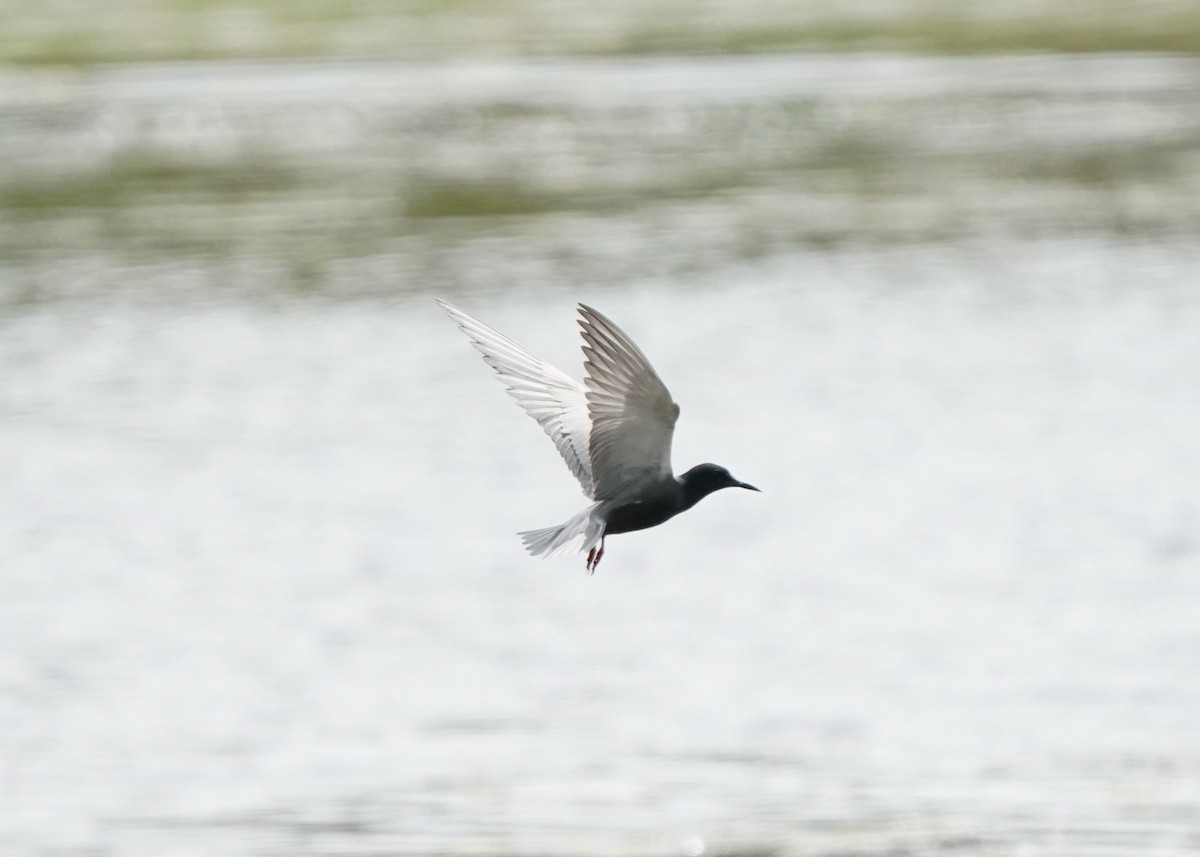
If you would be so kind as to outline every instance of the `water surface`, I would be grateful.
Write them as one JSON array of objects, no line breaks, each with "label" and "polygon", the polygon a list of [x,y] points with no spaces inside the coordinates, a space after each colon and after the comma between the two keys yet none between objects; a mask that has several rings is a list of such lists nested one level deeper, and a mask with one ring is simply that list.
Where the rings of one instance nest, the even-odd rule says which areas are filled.
[{"label": "water surface", "polygon": [[[0,270],[0,850],[15,857],[163,855],[789,854],[1186,855],[1199,850],[1200,512],[1200,307],[1189,158],[1197,116],[1177,109],[1196,77],[1192,63],[1114,58],[1053,77],[1056,58],[970,66],[891,58],[859,68],[820,60],[605,65],[426,69],[413,77],[377,67],[116,69],[7,99],[4,258]],[[614,539],[594,578],[577,557],[541,562],[526,558],[513,531],[562,521],[584,503],[550,444],[514,405],[430,297],[444,294],[571,372],[581,363],[570,313],[576,299],[596,304],[639,340],[682,405],[676,465],[718,460],[764,493],[721,492],[665,527]],[[324,139],[290,124],[333,103],[373,107]],[[1083,148],[1101,172],[1064,177],[1034,167]],[[760,124],[758,162],[734,147],[739,117]],[[798,105],[847,117],[799,138]],[[837,140],[877,140],[850,161],[828,161]],[[1129,166],[1128,153],[1165,152],[1155,169]],[[698,184],[705,153],[726,179]],[[237,122],[176,121],[196,109]],[[660,129],[665,104],[686,124]]]}]

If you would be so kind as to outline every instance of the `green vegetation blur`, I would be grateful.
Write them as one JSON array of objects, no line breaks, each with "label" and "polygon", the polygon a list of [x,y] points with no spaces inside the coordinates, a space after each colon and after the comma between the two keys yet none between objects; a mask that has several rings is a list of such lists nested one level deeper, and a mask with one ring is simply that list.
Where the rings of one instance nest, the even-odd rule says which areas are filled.
[{"label": "green vegetation blur", "polygon": [[691,3],[680,0],[620,0],[602,5],[581,0],[399,0],[112,0],[100,6],[49,0],[8,3],[0,36],[0,63],[69,65],[154,60],[288,57],[397,57],[466,55],[604,55],[784,51],[894,51],[947,54],[1054,52],[1200,51],[1200,6],[1189,0],[1060,0],[995,4],[981,0],[850,0],[840,3],[805,2]]},{"label": "green vegetation blur", "polygon": [[[901,2],[695,4],[672,0],[624,0],[611,4],[517,0],[342,0],[117,0],[98,6],[30,0],[8,6],[0,33],[0,96],[8,118],[0,129],[0,253],[20,294],[38,295],[90,270],[110,287],[163,260],[215,283],[354,292],[371,283],[455,284],[476,277],[618,280],[650,271],[667,276],[802,248],[1073,236],[1170,238],[1200,233],[1200,4],[1170,0],[1053,3]],[[790,62],[779,74],[815,81],[799,88],[759,89],[749,61]],[[746,80],[720,98],[705,89],[713,74]],[[622,90],[648,80],[670,81],[667,95]],[[494,271],[500,256],[514,267],[508,275]],[[516,69],[510,89],[493,82]]]}]

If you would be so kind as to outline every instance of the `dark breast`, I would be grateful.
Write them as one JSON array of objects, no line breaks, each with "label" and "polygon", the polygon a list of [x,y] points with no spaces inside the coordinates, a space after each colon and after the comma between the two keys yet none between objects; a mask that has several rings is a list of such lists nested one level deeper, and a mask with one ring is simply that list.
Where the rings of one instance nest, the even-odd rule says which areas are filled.
[{"label": "dark breast", "polygon": [[684,510],[680,493],[663,490],[636,502],[632,502],[616,507],[609,512],[605,529],[605,535],[618,534],[652,527],[662,523]]}]

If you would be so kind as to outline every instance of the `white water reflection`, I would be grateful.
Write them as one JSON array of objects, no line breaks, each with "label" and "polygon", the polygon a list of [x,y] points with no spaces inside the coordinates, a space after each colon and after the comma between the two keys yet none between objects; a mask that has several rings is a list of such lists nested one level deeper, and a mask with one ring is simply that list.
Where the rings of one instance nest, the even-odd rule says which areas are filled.
[{"label": "white water reflection", "polygon": [[[1197,557],[1200,549],[1200,315],[1191,250],[1058,242],[953,254],[938,249],[798,256],[718,273],[690,288],[646,284],[577,295],[601,306],[641,341],[683,406],[675,461],[718,460],[765,489],[763,495],[717,495],[664,528],[614,539],[601,572],[588,579],[579,560],[530,561],[512,532],[560,520],[582,502],[549,443],[510,402],[427,296],[386,303],[110,307],[100,318],[49,306],[6,319],[0,332],[4,456],[0,457],[1,847],[7,855],[684,853],[701,839],[710,854],[749,849],[804,854],[962,853],[1192,854],[1200,773],[1194,714],[1200,706]],[[577,365],[569,299],[522,291],[459,301],[567,368]]]}]

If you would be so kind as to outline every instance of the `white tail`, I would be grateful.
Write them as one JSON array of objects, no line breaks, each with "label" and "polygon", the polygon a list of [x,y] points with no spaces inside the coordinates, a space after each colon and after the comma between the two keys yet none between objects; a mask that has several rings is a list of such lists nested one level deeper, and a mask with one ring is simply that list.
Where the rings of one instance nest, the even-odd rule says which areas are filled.
[{"label": "white tail", "polygon": [[577,541],[582,537],[582,544],[578,546],[578,550],[589,550],[599,542],[603,533],[604,521],[603,515],[598,513],[599,503],[582,511],[560,526],[522,532],[518,534],[531,555],[544,558],[556,555],[575,547]]}]

